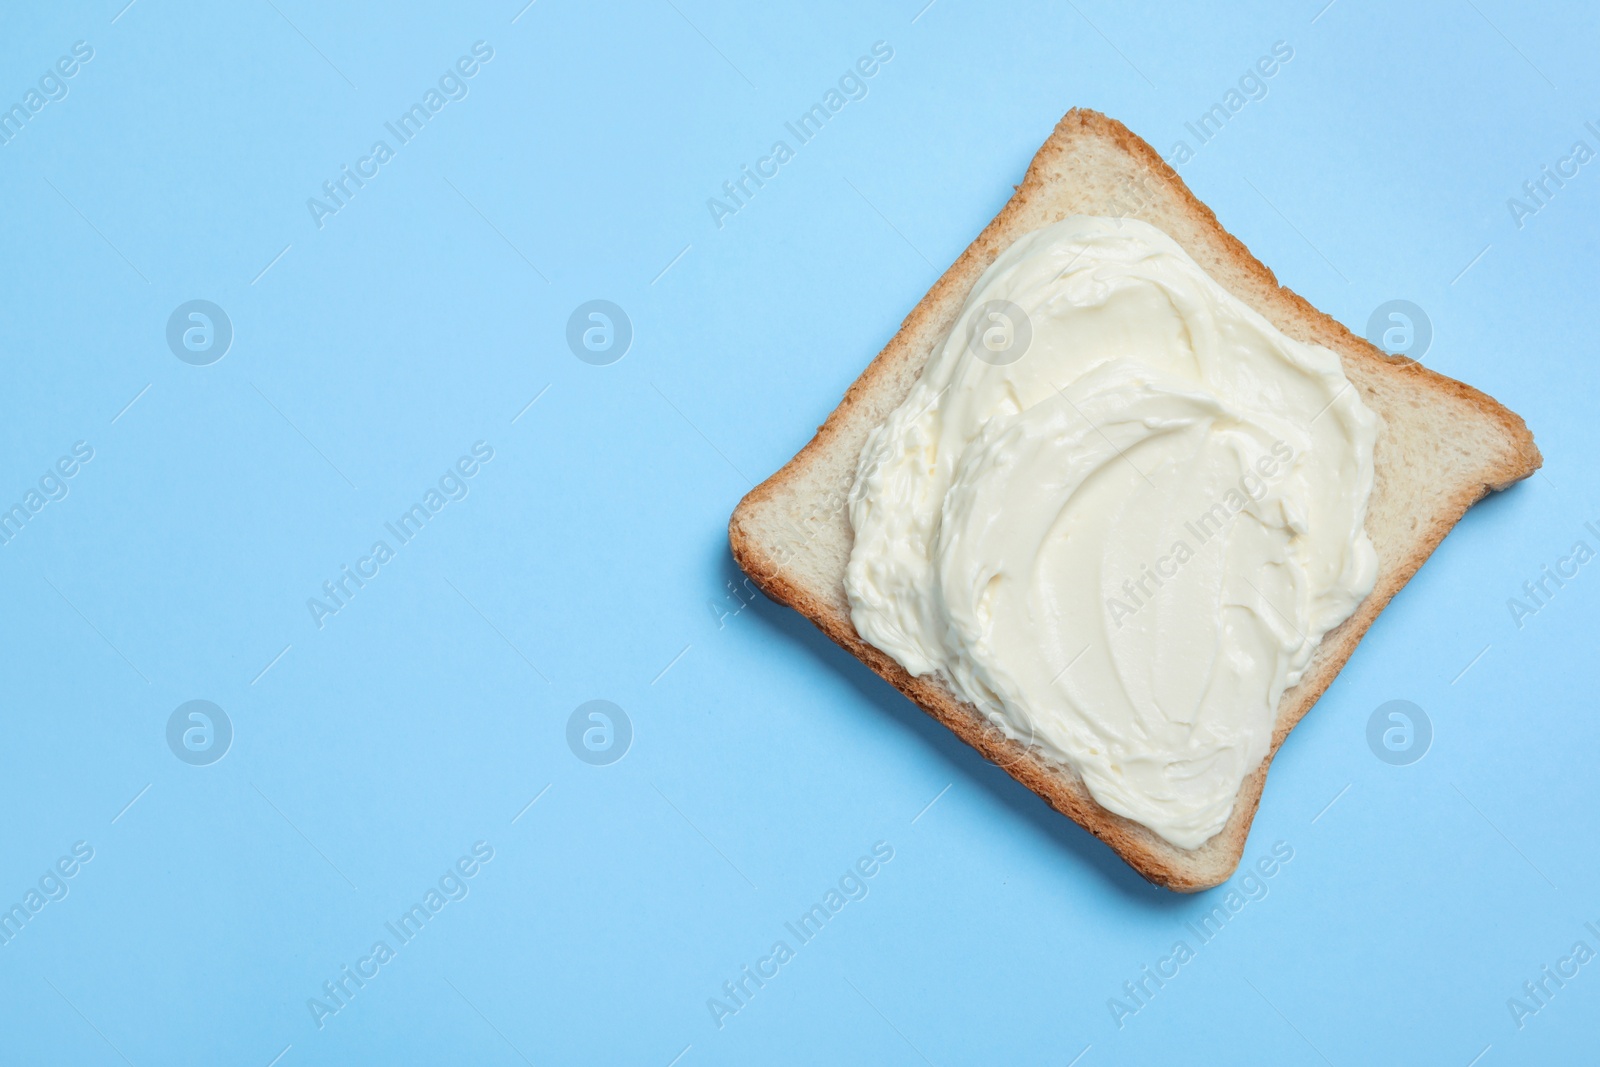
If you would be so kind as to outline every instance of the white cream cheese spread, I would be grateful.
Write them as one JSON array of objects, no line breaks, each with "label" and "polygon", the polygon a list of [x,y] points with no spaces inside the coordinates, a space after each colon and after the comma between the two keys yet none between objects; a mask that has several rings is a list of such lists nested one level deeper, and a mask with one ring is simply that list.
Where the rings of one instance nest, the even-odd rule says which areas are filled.
[{"label": "white cream cheese spread", "polygon": [[1241,784],[1268,754],[1279,697],[1299,680],[1322,636],[1347,618],[1374,586],[1377,556],[1364,529],[1378,423],[1330,350],[1291,339],[1220,286],[1172,238],[1143,222],[1078,216],[1021,237],[986,270],[908,396],[864,445],[848,506],[855,537],[845,583],[856,631],[915,675],[935,674],[1009,736],[1076,770],[1097,802],[1183,848],[1195,848],[1225,827]]}]

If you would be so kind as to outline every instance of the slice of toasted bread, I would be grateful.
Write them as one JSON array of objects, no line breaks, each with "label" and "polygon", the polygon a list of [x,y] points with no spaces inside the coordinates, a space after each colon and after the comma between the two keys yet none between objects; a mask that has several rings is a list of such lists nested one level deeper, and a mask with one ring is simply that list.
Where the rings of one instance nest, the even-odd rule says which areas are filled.
[{"label": "slice of toasted bread", "polygon": [[[917,305],[803,450],[740,502],[729,524],[735,560],[768,596],[793,608],[985,756],[1110,846],[1146,879],[1176,891],[1194,891],[1221,884],[1237,868],[1273,754],[1338,673],[1371,623],[1475,501],[1532,474],[1543,461],[1523,420],[1488,396],[1403,358],[1385,354],[1286,288],[1227,231],[1151,147],[1121,124],[1093,111],[1075,109],[1064,117],[1034,158],[1014,196]],[[1365,524],[1380,560],[1376,586],[1347,621],[1324,636],[1300,682],[1282,695],[1269,754],[1242,785],[1225,828],[1193,851],[1175,847],[1145,827],[1101,808],[1074,771],[1009,738],[933,676],[913,677],[886,654],[862,640],[852,625],[843,582],[854,539],[846,505],[864,440],[904,400],[932,352],[944,341],[978,276],[1018,237],[1073,214],[1136,217],[1168,233],[1220,284],[1291,337],[1330,348],[1381,424],[1375,448],[1375,483]]]}]

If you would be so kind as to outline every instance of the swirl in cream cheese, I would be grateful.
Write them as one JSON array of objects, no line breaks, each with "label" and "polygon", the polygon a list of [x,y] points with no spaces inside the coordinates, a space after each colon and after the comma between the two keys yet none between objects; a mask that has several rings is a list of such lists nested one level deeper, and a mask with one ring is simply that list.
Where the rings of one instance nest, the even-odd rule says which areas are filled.
[{"label": "swirl in cream cheese", "polygon": [[857,632],[915,675],[935,674],[1009,735],[1076,770],[1097,802],[1183,848],[1196,848],[1225,827],[1241,784],[1268,755],[1279,698],[1300,678],[1322,636],[1347,618],[1374,586],[1377,557],[1364,528],[1378,423],[1327,348],[1291,339],[1220,286],[1168,236],[1143,222],[1077,216],[1035,231],[1014,243],[982,274],[951,332],[905,400],[865,443],[848,507],[856,538],[844,582]]}]

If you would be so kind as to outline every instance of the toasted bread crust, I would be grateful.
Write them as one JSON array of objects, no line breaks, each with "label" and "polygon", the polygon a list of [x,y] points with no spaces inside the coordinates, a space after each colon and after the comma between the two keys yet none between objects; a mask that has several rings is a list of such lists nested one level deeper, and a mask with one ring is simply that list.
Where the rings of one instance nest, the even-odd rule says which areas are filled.
[{"label": "toasted bread crust", "polygon": [[[1064,117],[1034,158],[1015,194],[906,317],[897,333],[854,383],[809,443],[789,463],[744,497],[730,519],[729,536],[735,561],[769,597],[796,610],[980,753],[1107,844],[1151,883],[1187,893],[1220,884],[1236,870],[1265,782],[1268,768],[1280,745],[1335,677],[1373,621],[1474,502],[1533,473],[1542,460],[1523,419],[1476,389],[1410,362],[1390,357],[1277,282],[1276,276],[1227,231],[1151,147],[1121,124],[1097,112],[1075,108]],[[1292,336],[1326,346],[1339,355],[1352,382],[1374,406],[1391,390],[1419,391],[1477,415],[1496,439],[1479,442],[1472,475],[1462,477],[1433,508],[1426,524],[1408,534],[1402,554],[1381,568],[1375,588],[1346,622],[1325,635],[1300,683],[1285,693],[1279,707],[1270,752],[1242,786],[1225,828],[1196,850],[1179,849],[1143,826],[1100,807],[1076,773],[1007,737],[934,677],[913,677],[889,656],[860,638],[846,611],[791,574],[760,531],[760,511],[801,490],[797,484],[812,465],[839,447],[847,426],[871,414],[870,402],[942,340],[979,275],[1015,239],[1033,228],[1027,217],[1070,181],[1063,167],[1074,151],[1113,145],[1136,175],[1140,194],[1161,201],[1162,216],[1146,221],[1181,224],[1188,232],[1171,234],[1205,267],[1225,267],[1234,293]],[[1385,440],[1381,433],[1377,458],[1382,489]],[[1128,213],[1137,217],[1150,208],[1148,204]]]}]

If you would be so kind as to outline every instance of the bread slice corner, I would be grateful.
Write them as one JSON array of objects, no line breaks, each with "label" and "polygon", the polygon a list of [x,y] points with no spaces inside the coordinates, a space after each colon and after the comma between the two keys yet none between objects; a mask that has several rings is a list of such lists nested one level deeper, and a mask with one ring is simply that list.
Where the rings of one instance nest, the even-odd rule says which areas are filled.
[{"label": "bread slice corner", "polygon": [[[1092,110],[1074,109],[1063,118],[1036,155],[1011,199],[906,317],[897,333],[852,385],[806,447],[741,501],[730,518],[730,542],[736,562],[770,598],[793,608],[989,760],[1104,842],[1149,881],[1176,891],[1193,892],[1227,881],[1240,861],[1273,755],[1335,677],[1373,621],[1475,501],[1532,474],[1543,462],[1524,421],[1489,396],[1409,360],[1388,356],[1285,287],[1227,231],[1150,146],[1120,123]],[[1145,827],[1101,808],[1074,771],[1009,738],[933,676],[914,677],[856,633],[843,584],[853,540],[846,504],[864,439],[900,404],[954,324],[970,289],[999,253],[1023,235],[1073,214],[1139,218],[1166,232],[1224,287],[1291,337],[1330,348],[1381,424],[1374,452],[1375,483],[1365,524],[1380,560],[1376,586],[1346,622],[1324,636],[1299,683],[1281,697],[1269,754],[1243,783],[1225,828],[1197,849],[1179,849]]]}]

